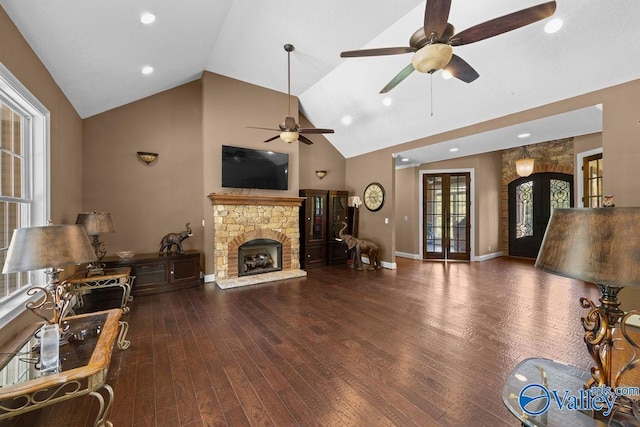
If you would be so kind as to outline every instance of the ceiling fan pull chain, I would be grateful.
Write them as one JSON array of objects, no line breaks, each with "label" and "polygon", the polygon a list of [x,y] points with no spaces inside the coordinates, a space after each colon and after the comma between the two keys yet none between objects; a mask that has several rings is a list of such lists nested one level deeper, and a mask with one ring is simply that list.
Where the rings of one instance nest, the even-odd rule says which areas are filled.
[{"label": "ceiling fan pull chain", "polygon": [[430,95],[431,113],[431,117],[433,117],[433,73],[430,73]]}]

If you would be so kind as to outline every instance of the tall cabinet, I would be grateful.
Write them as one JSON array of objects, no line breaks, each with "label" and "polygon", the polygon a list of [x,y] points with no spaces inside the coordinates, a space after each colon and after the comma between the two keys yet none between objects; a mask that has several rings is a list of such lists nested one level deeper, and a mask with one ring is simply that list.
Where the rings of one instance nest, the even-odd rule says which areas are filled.
[{"label": "tall cabinet", "polygon": [[345,264],[348,257],[347,246],[339,239],[339,233],[345,221],[348,225],[343,234],[353,234],[353,222],[349,216],[348,199],[348,192],[335,190],[314,190],[306,189],[300,190],[299,195],[305,199],[300,210],[300,227],[301,267],[306,269],[328,265]]},{"label": "tall cabinet", "polygon": [[305,198],[300,209],[300,259],[301,267],[307,269],[326,265],[327,240],[327,190],[300,190],[299,195]]}]

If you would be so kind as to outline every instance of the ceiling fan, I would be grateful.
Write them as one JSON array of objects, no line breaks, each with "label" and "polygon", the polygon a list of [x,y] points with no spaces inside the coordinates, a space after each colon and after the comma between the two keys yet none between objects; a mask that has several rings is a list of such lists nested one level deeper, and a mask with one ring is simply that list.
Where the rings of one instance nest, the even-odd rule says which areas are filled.
[{"label": "ceiling fan", "polygon": [[310,128],[304,128],[300,127],[291,114],[290,72],[290,53],[294,50],[294,46],[290,44],[285,44],[284,48],[287,53],[288,67],[288,74],[287,78],[288,82],[288,99],[289,101],[288,114],[285,118],[284,122],[279,124],[279,129],[248,126],[248,128],[277,131],[281,133],[264,141],[266,143],[274,140],[280,138],[284,141],[290,143],[297,141],[302,142],[308,145],[314,144],[311,140],[304,136],[303,134],[317,134],[334,133],[334,129]]},{"label": "ceiling fan", "polygon": [[438,70],[443,69],[455,77],[467,83],[474,81],[479,75],[476,70],[461,58],[453,53],[452,46],[458,46],[472,43],[502,34],[552,16],[556,9],[556,2],[552,1],[515,12],[493,19],[456,33],[453,25],[447,22],[450,10],[451,0],[427,0],[423,27],[419,28],[410,38],[408,47],[395,47],[368,49],[342,52],[340,57],[356,57],[390,55],[409,53],[414,53],[411,63],[398,73],[379,93],[387,93],[399,84],[415,70],[431,74]]}]

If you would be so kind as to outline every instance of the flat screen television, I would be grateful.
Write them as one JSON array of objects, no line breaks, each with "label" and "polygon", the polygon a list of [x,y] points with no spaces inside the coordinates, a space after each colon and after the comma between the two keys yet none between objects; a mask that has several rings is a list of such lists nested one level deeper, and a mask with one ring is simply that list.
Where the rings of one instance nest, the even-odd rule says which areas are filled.
[{"label": "flat screen television", "polygon": [[222,187],[256,189],[288,190],[288,154],[275,152],[223,145],[222,150]]}]

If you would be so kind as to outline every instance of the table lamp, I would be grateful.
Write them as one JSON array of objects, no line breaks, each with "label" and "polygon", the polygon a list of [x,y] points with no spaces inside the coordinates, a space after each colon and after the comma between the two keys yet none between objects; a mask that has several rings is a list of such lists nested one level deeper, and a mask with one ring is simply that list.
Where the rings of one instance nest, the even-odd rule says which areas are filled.
[{"label": "table lamp", "polygon": [[[548,225],[535,265],[538,269],[562,276],[594,283],[600,290],[599,306],[586,297],[580,299],[581,306],[589,311],[581,320],[585,332],[584,341],[596,365],[591,369],[591,378],[585,383],[585,388],[598,387],[618,387],[623,375],[640,363],[637,351],[638,347],[628,333],[626,321],[632,316],[640,314],[637,310],[624,313],[620,308],[618,293],[624,287],[640,287],[640,207],[610,207],[587,209],[555,209]],[[634,350],[631,358],[617,373],[613,372],[614,341],[624,338]],[[623,338],[614,338],[614,331],[619,328]],[[615,404],[624,403],[624,399],[618,398]]]},{"label": "table lamp", "polygon": [[[14,230],[3,269],[3,274],[44,269],[48,277],[47,287],[34,286],[26,292],[30,295],[34,295],[39,291],[45,291],[45,298],[39,301],[27,303],[27,308],[46,321],[51,324],[59,324],[73,295],[68,291],[66,282],[60,283],[59,279],[60,267],[68,265],[95,261],[96,257],[88,237],[83,227],[79,225],[48,225],[50,226],[21,228]],[[50,320],[40,312],[44,309],[53,309],[53,316]]]},{"label": "table lamp", "polygon": [[104,247],[104,243],[99,240],[99,235],[106,233],[112,233],[116,231],[110,213],[106,213],[93,211],[91,212],[77,214],[76,224],[84,226],[87,234],[93,238],[92,244],[97,260],[96,264],[90,264],[87,268],[90,275],[103,274],[104,266],[101,262],[107,252]]}]

